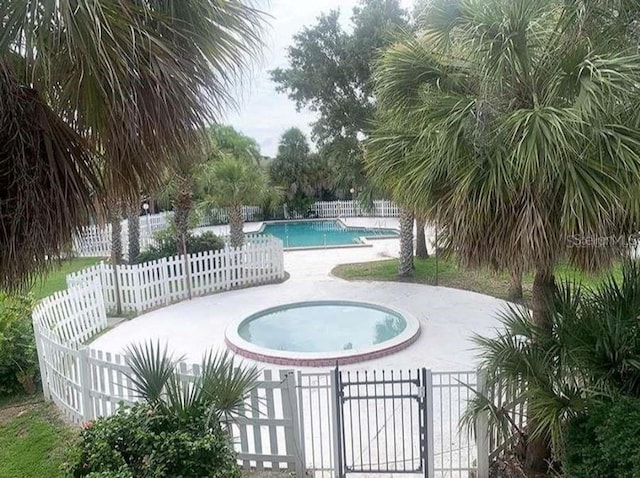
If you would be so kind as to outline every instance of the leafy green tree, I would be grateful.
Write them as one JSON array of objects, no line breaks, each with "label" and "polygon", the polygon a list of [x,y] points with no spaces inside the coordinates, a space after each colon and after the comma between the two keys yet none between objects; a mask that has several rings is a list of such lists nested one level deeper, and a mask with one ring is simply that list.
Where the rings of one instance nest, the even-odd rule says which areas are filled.
[{"label": "leafy green tree", "polygon": [[278,148],[277,154],[270,166],[270,176],[274,184],[278,185],[284,192],[290,203],[302,202],[307,199],[320,198],[331,189],[331,171],[326,157],[321,154],[311,152],[306,136],[297,128],[291,128],[282,135]]},{"label": "leafy green tree", "polygon": [[230,88],[259,48],[263,14],[244,1],[170,0],[155,2],[108,0],[80,1],[3,0],[0,17],[0,124],[0,175],[4,178],[0,185],[0,284],[9,287],[23,284],[36,273],[47,269],[66,248],[76,227],[85,225],[96,214],[95,205],[104,202],[106,196],[134,197],[142,190],[154,190],[166,165],[193,140],[194,131],[219,115],[222,109],[233,101]]},{"label": "leafy green tree", "polygon": [[220,154],[229,154],[235,157],[259,164],[261,163],[262,157],[258,143],[252,138],[238,131],[229,125],[213,125],[208,131],[212,143],[211,146],[212,150],[210,154],[210,159],[214,159],[218,158]]},{"label": "leafy green tree", "polygon": [[204,173],[206,179],[205,192],[205,198],[201,206],[207,209],[214,207],[221,207],[228,208],[229,213],[230,243],[232,247],[241,247],[244,241],[242,205],[252,203],[259,203],[268,195],[272,194],[273,189],[270,185],[268,175],[256,165],[230,155],[226,155],[219,160],[206,165]]},{"label": "leafy green tree", "polygon": [[[431,220],[443,226],[447,248],[466,265],[533,271],[535,275],[531,303],[531,318],[537,327],[548,330],[553,320],[552,298],[555,290],[554,268],[562,258],[588,270],[603,267],[621,252],[618,247],[594,248],[572,237],[609,237],[634,232],[640,220],[640,190],[637,186],[640,169],[639,109],[630,106],[639,102],[640,56],[629,35],[617,33],[633,3],[618,2],[617,8],[592,8],[587,1],[488,0],[483,2],[438,1],[428,10],[421,32],[385,50],[376,70],[376,97],[381,107],[378,126],[368,145],[368,165],[371,173],[392,182],[391,188],[412,203],[426,205]],[[546,468],[547,437],[530,441],[526,459],[531,468]],[[533,414],[528,421],[533,430],[538,428]],[[599,7],[611,7],[613,3],[601,1]]]},{"label": "leafy green tree", "polygon": [[288,49],[289,68],[272,70],[272,79],[277,85],[278,91],[287,93],[299,108],[306,107],[318,113],[320,118],[313,126],[313,138],[319,145],[324,154],[332,158],[332,167],[335,171],[334,184],[346,191],[353,187],[357,189],[363,186],[365,182],[362,160],[361,140],[370,128],[375,108],[371,77],[371,67],[377,50],[391,43],[395,31],[407,27],[407,16],[397,0],[369,0],[362,2],[353,10],[351,20],[354,29],[349,33],[339,24],[340,11],[334,11],[320,16],[316,25],[305,28],[294,37],[294,45]]}]

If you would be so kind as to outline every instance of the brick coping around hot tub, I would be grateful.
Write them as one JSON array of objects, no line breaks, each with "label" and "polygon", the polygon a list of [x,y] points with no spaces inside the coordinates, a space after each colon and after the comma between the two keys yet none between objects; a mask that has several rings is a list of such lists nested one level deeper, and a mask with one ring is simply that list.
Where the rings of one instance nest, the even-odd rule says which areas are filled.
[{"label": "brick coping around hot tub", "polygon": [[243,349],[232,343],[229,339],[225,337],[225,342],[228,348],[235,353],[245,358],[257,361],[279,365],[288,366],[311,367],[328,367],[338,365],[347,365],[380,358],[396,353],[412,345],[419,337],[421,333],[421,328],[418,328],[417,332],[402,342],[387,348],[375,350],[358,354],[343,356],[316,358],[306,358],[302,357],[291,358],[254,352]]}]

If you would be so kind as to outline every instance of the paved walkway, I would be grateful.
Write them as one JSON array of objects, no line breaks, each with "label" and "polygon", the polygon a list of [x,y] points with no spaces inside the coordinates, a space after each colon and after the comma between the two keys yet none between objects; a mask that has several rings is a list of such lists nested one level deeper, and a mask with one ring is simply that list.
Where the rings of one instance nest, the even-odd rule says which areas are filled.
[{"label": "paved walkway", "polygon": [[[375,302],[410,313],[420,321],[422,332],[420,337],[414,344],[395,354],[379,359],[352,365],[346,368],[371,369],[386,367],[406,368],[427,367],[436,370],[467,370],[475,368],[475,353],[470,338],[474,333],[489,334],[496,326],[496,312],[505,306],[503,301],[481,294],[448,288],[395,282],[347,282],[330,275],[330,271],[338,264],[379,260],[398,255],[398,239],[373,241],[370,247],[285,252],[285,267],[291,278],[282,284],[263,286],[221,293],[175,304],[122,323],[96,339],[91,347],[120,354],[129,343],[158,339],[169,344],[170,349],[190,361],[198,362],[207,349],[224,347],[224,333],[228,324],[263,309],[282,304],[307,300],[337,299]],[[344,220],[348,225],[388,227],[397,227],[397,218],[355,218]],[[258,230],[260,223],[251,223],[247,230]],[[279,368],[269,364],[269,368]]]}]

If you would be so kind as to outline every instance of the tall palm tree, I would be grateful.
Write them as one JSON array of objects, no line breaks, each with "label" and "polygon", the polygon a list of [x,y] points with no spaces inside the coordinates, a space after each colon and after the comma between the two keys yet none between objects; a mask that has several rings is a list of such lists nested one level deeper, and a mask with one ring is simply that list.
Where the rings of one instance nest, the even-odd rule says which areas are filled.
[{"label": "tall palm tree", "polygon": [[127,209],[126,211],[127,219],[128,253],[129,261],[131,264],[140,253],[140,201],[138,197],[127,204]]},{"label": "tall palm tree", "polygon": [[541,433],[550,436],[555,458],[561,458],[566,428],[570,421],[587,412],[590,405],[621,394],[640,397],[640,330],[637,325],[640,312],[640,269],[637,263],[624,263],[622,280],[611,276],[594,289],[585,289],[578,284],[560,283],[554,295],[551,329],[543,329],[532,323],[529,309],[512,306],[501,314],[502,325],[493,337],[475,337],[487,375],[487,390],[505,391],[509,399],[500,406],[495,405],[489,396],[478,396],[468,411],[467,419],[489,411],[490,425],[505,438],[517,435],[527,439],[526,431],[517,429],[504,412],[528,401]]},{"label": "tall palm tree", "polygon": [[425,259],[429,257],[427,246],[426,235],[425,231],[426,225],[426,218],[418,213],[416,213],[416,247],[415,256],[422,259]]},{"label": "tall palm tree", "polygon": [[267,174],[256,165],[230,155],[226,155],[219,160],[206,166],[207,183],[205,187],[206,198],[201,207],[207,209],[214,207],[225,207],[229,210],[230,243],[232,247],[241,247],[244,241],[242,205],[250,203],[260,203],[266,195],[270,194],[275,189],[270,186]]},{"label": "tall palm tree", "polygon": [[414,226],[414,213],[412,209],[407,207],[401,207],[399,220],[400,230],[400,249],[398,265],[398,277],[408,277],[412,275],[414,264],[413,259],[414,255],[413,248],[413,240],[414,236],[413,232]]},{"label": "tall palm tree", "polygon": [[[436,1],[425,13],[421,32],[385,50],[376,69],[376,96],[382,113],[368,146],[368,170],[374,175],[395,177],[394,187],[416,203],[427,204],[430,217],[444,228],[444,245],[466,265],[535,272],[531,306],[533,323],[542,328],[550,327],[555,286],[554,270],[560,259],[566,259],[589,270],[607,265],[621,248],[593,248],[581,237],[609,237],[634,231],[640,219],[640,155],[639,112],[640,56],[621,36],[615,43],[587,25],[603,29],[628,16],[624,10],[586,8],[583,1],[537,0],[488,0],[481,2]],[[544,468],[548,449],[547,436],[530,442],[527,459],[530,468]],[[631,8],[632,3],[618,2],[620,8]]]},{"label": "tall palm tree", "polygon": [[218,116],[224,107],[232,103],[231,88],[259,48],[262,14],[243,0],[166,0],[151,2],[113,0],[3,0],[0,18],[0,126],[1,136],[0,173],[4,179],[1,187],[0,284],[8,287],[24,284],[34,274],[49,267],[49,258],[58,256],[70,241],[74,228],[84,225],[107,194],[129,197],[154,188],[164,167],[177,153],[193,142],[193,131]]}]

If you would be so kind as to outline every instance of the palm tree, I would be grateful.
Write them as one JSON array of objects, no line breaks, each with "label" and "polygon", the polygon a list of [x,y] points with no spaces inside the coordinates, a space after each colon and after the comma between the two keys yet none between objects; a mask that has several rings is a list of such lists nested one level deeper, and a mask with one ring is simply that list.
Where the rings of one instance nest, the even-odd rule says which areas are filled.
[{"label": "palm tree", "polygon": [[128,249],[129,263],[132,263],[140,253],[140,202],[138,197],[127,205],[127,221],[128,243]]},{"label": "palm tree", "polygon": [[[554,269],[562,258],[588,270],[605,266],[620,253],[620,248],[573,247],[589,243],[568,238],[607,237],[632,232],[640,220],[640,145],[638,108],[640,71],[640,56],[621,35],[615,43],[589,26],[597,25],[598,31],[618,24],[618,18],[625,18],[632,3],[619,2],[620,9],[592,9],[581,1],[537,0],[489,0],[481,2],[436,1],[425,13],[421,33],[396,44],[383,53],[376,70],[376,96],[382,112],[368,145],[368,169],[372,175],[396,177],[393,187],[415,203],[426,204],[429,218],[443,227],[445,248],[467,266],[534,272],[530,319],[540,328],[549,328],[552,320],[552,300],[555,289]],[[548,449],[545,439],[529,442],[528,463],[531,468],[545,468],[544,457]],[[533,417],[528,424],[536,429]]]},{"label": "palm tree", "polygon": [[200,375],[195,377],[192,383],[187,382],[178,374],[177,365],[184,357],[174,358],[170,355],[166,346],[162,347],[158,344],[150,341],[143,344],[135,344],[128,347],[126,351],[132,371],[129,378],[138,395],[150,405],[172,415],[183,418],[205,411],[211,421],[227,426],[243,413],[245,400],[251,390],[255,387],[259,374],[259,368],[238,363],[228,351],[216,354],[208,353],[203,357]]},{"label": "palm tree", "polygon": [[399,225],[400,223],[400,251],[398,265],[398,277],[408,277],[412,275],[414,264],[413,259],[414,255],[413,250],[413,240],[414,236],[413,232],[414,226],[414,214],[413,210],[407,207],[401,207],[400,212]]},{"label": "palm tree", "polygon": [[422,259],[425,259],[429,257],[426,240],[425,227],[426,229],[426,218],[422,216],[418,213],[415,214],[416,220],[416,247],[415,256]]},{"label": "palm tree", "polygon": [[274,188],[270,186],[267,174],[255,164],[249,163],[244,160],[226,154],[220,160],[205,166],[207,181],[205,188],[206,199],[202,203],[202,208],[221,207],[228,208],[229,213],[230,243],[232,247],[241,247],[244,241],[242,205],[250,203],[261,203],[266,196],[272,194]]},{"label": "palm tree", "polygon": [[589,406],[615,396],[622,395],[640,397],[640,330],[637,325],[640,312],[640,268],[637,263],[626,263],[623,267],[623,277],[621,281],[612,276],[592,291],[571,283],[560,283],[554,294],[551,328],[541,328],[532,322],[530,309],[512,306],[501,315],[503,326],[493,338],[475,337],[487,375],[487,390],[502,391],[510,399],[500,405],[494,402],[498,397],[490,393],[475,399],[466,418],[467,423],[479,413],[488,413],[491,426],[504,438],[516,435],[528,440],[528,433],[509,421],[506,412],[526,402],[538,428],[529,433],[550,437],[555,458],[561,458],[566,428],[571,420],[588,412]]},{"label": "palm tree", "polygon": [[159,179],[159,174],[177,153],[193,142],[193,131],[218,116],[225,106],[232,104],[232,86],[259,48],[262,14],[242,0],[167,0],[156,2],[97,0],[91,2],[36,0],[3,0],[0,18],[0,125],[2,149],[0,163],[2,177],[0,253],[1,285],[10,287],[22,284],[52,263],[49,259],[62,253],[76,227],[85,225],[107,195],[133,198],[141,190],[153,190]]}]

